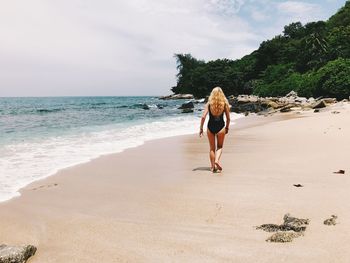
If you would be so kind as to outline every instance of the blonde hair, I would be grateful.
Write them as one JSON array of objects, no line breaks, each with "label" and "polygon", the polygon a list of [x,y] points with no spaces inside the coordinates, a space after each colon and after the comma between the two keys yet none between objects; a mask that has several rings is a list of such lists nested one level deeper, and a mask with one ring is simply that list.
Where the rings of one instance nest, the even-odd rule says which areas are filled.
[{"label": "blonde hair", "polygon": [[224,111],[226,106],[228,106],[228,102],[225,95],[220,87],[215,87],[211,92],[211,93],[208,100],[208,105],[210,105],[210,109],[211,113],[215,116],[221,115]]}]

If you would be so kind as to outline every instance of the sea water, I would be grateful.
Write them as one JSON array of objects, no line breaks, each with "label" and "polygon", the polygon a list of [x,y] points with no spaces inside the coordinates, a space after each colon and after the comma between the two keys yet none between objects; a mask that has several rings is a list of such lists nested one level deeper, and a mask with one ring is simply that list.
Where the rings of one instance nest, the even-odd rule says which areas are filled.
[{"label": "sea water", "polygon": [[[46,98],[0,98],[0,201],[4,201],[19,195],[19,189],[35,181],[53,174],[60,169],[88,161],[101,155],[121,152],[126,149],[138,146],[149,140],[187,134],[198,133],[200,120],[204,103],[195,104],[194,113],[183,113],[178,107],[187,100],[161,100],[155,97],[48,97]],[[231,114],[231,119],[236,119],[242,116],[236,114]]]}]

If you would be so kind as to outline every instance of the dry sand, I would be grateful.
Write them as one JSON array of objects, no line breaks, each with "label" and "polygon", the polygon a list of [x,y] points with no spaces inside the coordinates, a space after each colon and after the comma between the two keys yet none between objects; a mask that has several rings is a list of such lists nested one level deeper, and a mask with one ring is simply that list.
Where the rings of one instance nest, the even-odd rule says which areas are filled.
[{"label": "dry sand", "polygon": [[[250,117],[240,121],[230,131],[225,143],[222,164],[224,170],[220,175],[209,172],[208,143],[206,138],[199,139],[197,135],[176,137],[149,142],[142,146],[117,154],[102,157],[87,163],[63,170],[55,175],[27,186],[21,192],[22,196],[0,204],[0,243],[13,244],[30,243],[38,247],[37,253],[29,263],[70,262],[281,262],[350,262],[350,222],[350,104],[340,103],[319,113],[286,114],[269,117]],[[271,243],[264,241],[271,235],[254,227],[266,223],[282,223],[283,215],[288,212],[293,216],[311,219],[305,235],[289,243]],[[322,221],[336,213],[338,225],[326,226]],[[347,171],[343,175],[332,173],[340,169]],[[297,188],[292,185],[301,183],[304,187]],[[332,114],[332,110],[338,110],[340,114]],[[287,118],[282,116],[297,117],[302,118]]]}]

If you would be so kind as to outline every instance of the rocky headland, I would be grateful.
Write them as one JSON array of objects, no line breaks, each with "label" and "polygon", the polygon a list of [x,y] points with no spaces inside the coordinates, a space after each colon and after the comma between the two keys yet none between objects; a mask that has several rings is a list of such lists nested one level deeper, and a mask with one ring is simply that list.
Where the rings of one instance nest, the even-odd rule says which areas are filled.
[{"label": "rocky headland", "polygon": [[[312,98],[300,97],[296,92],[292,91],[282,97],[261,97],[254,95],[246,95],[230,96],[227,98],[231,108],[231,112],[240,113],[247,115],[251,113],[256,113],[260,115],[269,115],[277,112],[306,111],[310,111],[319,112],[321,108],[325,108],[330,105],[334,104],[339,101],[335,98],[322,98],[324,97]],[[176,94],[167,96],[160,97],[158,98],[163,100],[178,99],[186,99],[191,101],[182,104],[182,106],[178,108],[183,110],[183,113],[193,112],[194,104],[197,103],[207,103],[208,97],[196,100],[192,94]],[[345,99],[342,101],[350,101]]]}]

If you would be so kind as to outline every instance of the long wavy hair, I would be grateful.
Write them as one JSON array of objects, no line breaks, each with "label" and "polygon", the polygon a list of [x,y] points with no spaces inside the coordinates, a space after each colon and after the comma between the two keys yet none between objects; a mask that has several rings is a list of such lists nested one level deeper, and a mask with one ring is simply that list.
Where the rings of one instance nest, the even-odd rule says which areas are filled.
[{"label": "long wavy hair", "polygon": [[211,92],[211,93],[208,100],[208,105],[210,105],[210,109],[211,113],[215,116],[221,115],[224,111],[226,106],[228,106],[228,102],[224,93],[220,87],[215,87]]}]

